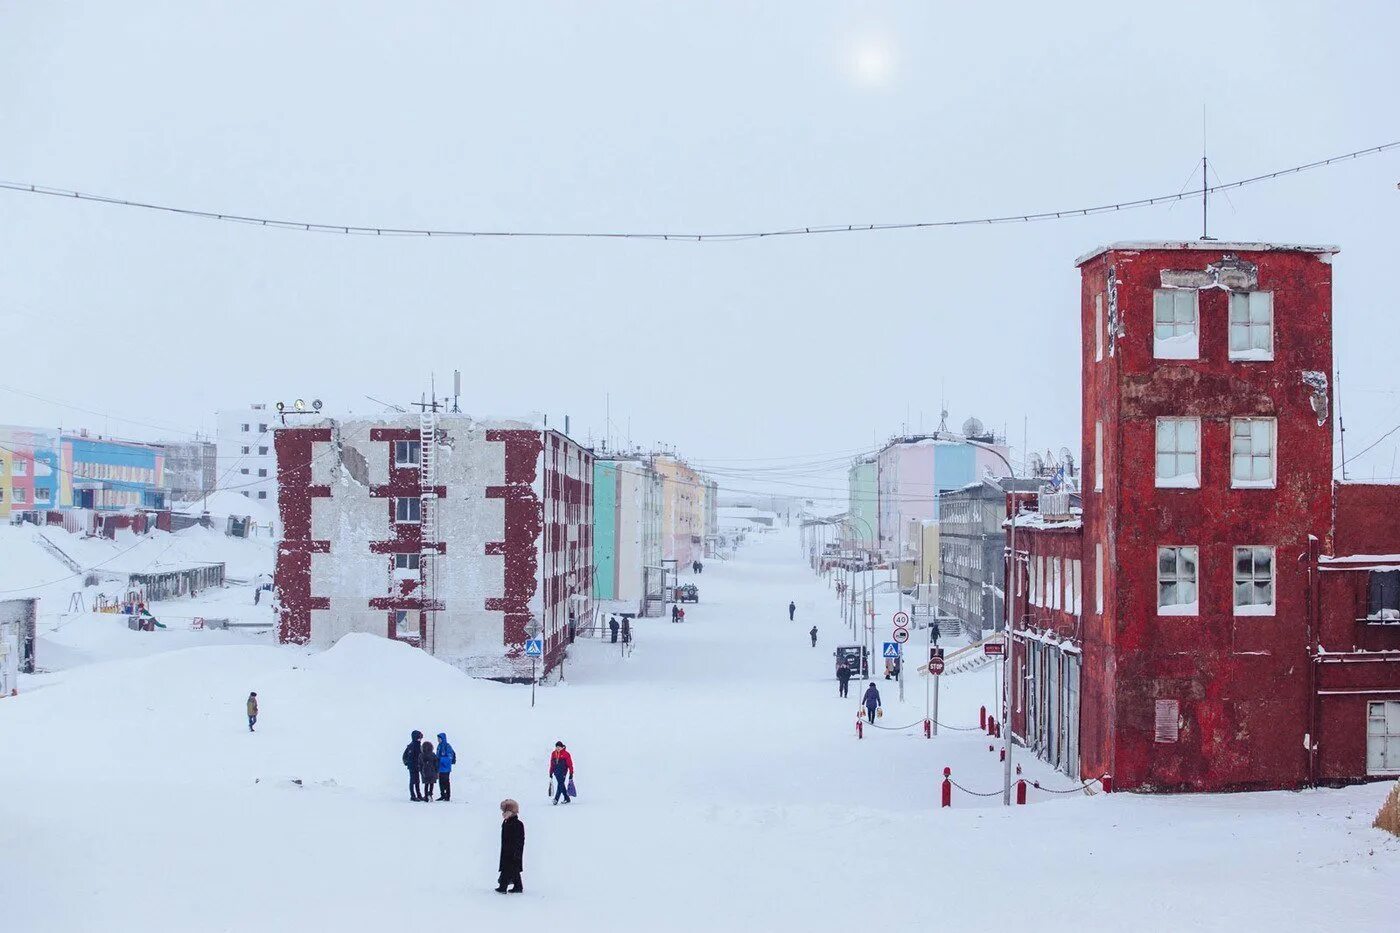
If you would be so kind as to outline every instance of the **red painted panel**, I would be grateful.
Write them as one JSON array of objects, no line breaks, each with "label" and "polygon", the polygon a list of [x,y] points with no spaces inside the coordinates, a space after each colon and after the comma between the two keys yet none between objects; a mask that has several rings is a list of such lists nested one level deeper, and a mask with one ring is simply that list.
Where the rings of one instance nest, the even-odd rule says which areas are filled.
[{"label": "red painted panel", "polygon": [[282,538],[279,544],[274,577],[281,607],[278,630],[279,642],[305,644],[311,637],[311,610],[329,608],[329,599],[311,595],[311,553],[329,553],[329,542],[312,540],[311,503],[316,498],[330,497],[330,490],[325,485],[312,485],[312,453],[315,442],[330,442],[332,434],[329,428],[282,428],[274,432]]}]

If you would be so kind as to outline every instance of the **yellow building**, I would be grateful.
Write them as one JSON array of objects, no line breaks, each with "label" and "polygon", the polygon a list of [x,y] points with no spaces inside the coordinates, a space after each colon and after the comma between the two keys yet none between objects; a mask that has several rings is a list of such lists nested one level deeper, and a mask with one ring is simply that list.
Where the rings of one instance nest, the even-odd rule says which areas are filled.
[{"label": "yellow building", "polygon": [[682,460],[671,455],[657,455],[652,458],[653,467],[662,480],[662,557],[666,560],[675,560],[683,568],[691,562],[702,559],[705,528],[706,497],[705,478]]}]

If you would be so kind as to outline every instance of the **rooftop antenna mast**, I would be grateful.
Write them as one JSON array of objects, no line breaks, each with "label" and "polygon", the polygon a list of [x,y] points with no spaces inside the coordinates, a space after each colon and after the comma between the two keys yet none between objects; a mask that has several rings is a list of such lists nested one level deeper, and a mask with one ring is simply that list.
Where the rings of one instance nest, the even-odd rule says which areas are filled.
[{"label": "rooftop antenna mast", "polygon": [[1208,210],[1209,200],[1208,167],[1206,126],[1206,108],[1203,104],[1202,135],[1203,143],[1202,166],[1202,232],[1201,241],[1207,241],[1212,240],[1208,232]]}]

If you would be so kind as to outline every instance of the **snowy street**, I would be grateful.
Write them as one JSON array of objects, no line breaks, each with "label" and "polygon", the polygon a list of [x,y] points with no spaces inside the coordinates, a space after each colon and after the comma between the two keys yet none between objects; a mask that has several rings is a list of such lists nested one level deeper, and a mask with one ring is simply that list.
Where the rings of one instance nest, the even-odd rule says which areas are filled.
[{"label": "snowy street", "polygon": [[[955,793],[953,809],[938,810],[936,777],[945,765],[970,789],[997,790],[1001,771],[981,732],[869,731],[857,742],[852,725],[862,681],[853,681],[850,700],[837,699],[831,651],[840,638],[836,595],[802,563],[794,530],[749,543],[732,562],[708,561],[685,624],[642,620],[631,656],[600,640],[578,641],[565,668],[567,683],[543,686],[531,711],[529,688],[473,681],[419,651],[368,635],[349,635],[331,650],[217,644],[70,668],[0,707],[0,851],[23,853],[0,882],[15,930],[380,930],[401,928],[407,915],[434,925],[539,928],[555,922],[580,930],[851,929],[859,926],[1070,929],[1107,928],[1133,907],[1141,929],[1392,929],[1400,843],[1368,826],[1388,786],[1235,796],[1046,795],[1031,790],[1031,805],[1013,808]],[[452,803],[410,804],[399,755],[412,728],[447,733],[459,755]],[[500,798],[518,798],[527,830],[523,898],[494,894]],[[978,705],[991,701],[992,677],[983,671],[944,679],[942,721],[975,726]],[[546,800],[548,754],[556,738],[567,742],[577,764],[578,801],[556,809]],[[895,683],[878,680],[888,725],[919,722],[924,691],[916,675],[901,707]],[[247,733],[241,709],[248,690],[257,690],[263,708],[256,735]],[[1027,775],[1056,788],[1071,783],[1022,752]],[[822,631],[815,649],[806,636],[814,621]],[[1073,919],[1059,912],[1070,901],[1082,912]]]}]

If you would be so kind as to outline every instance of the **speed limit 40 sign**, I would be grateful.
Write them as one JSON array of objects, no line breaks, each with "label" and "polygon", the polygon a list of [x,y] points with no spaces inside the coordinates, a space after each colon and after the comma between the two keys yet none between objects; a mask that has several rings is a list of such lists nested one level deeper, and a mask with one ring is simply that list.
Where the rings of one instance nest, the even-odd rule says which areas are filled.
[{"label": "speed limit 40 sign", "polygon": [[906,611],[900,610],[893,614],[893,623],[896,628],[905,628],[909,625],[910,617]]}]

